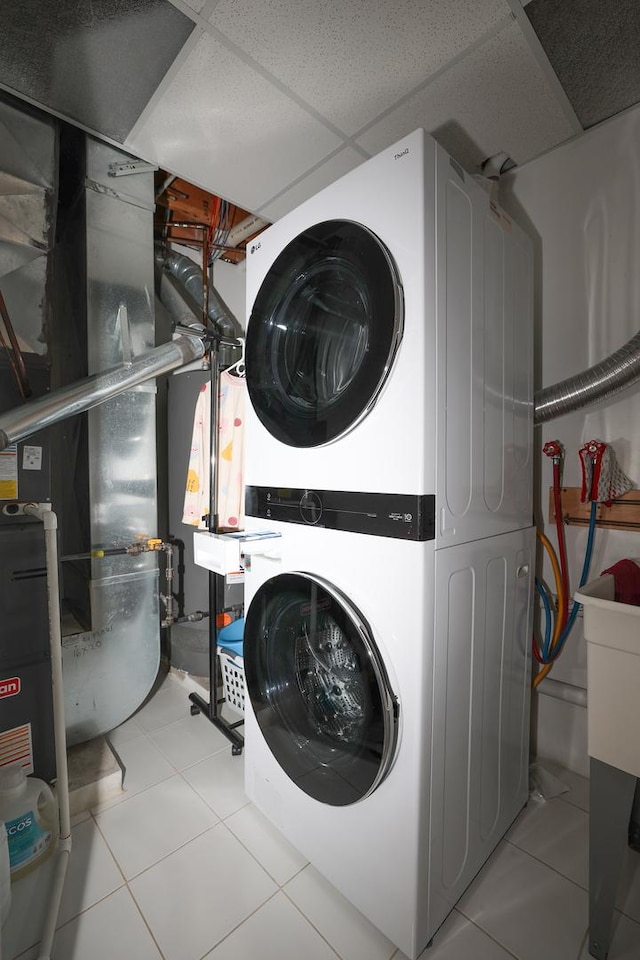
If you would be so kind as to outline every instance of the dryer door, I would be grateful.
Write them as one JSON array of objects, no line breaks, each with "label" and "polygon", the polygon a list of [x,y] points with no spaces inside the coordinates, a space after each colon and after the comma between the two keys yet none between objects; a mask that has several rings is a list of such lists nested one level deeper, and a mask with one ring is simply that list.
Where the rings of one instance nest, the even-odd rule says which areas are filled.
[{"label": "dryer door", "polygon": [[260,728],[270,750],[286,774],[308,795],[326,804],[342,806],[357,802],[372,793],[385,777],[393,762],[398,734],[398,702],[391,689],[384,665],[367,622],[342,593],[330,584],[308,573],[289,573],[272,577],[259,588],[247,611],[244,638],[244,665],[248,694]]},{"label": "dryer door", "polygon": [[273,263],[257,294],[247,328],[246,351],[246,375],[249,394],[258,418],[275,438],[293,447],[313,447],[329,443],[354,427],[372,408],[388,375],[402,335],[403,323],[403,294],[398,272],[392,257],[377,236],[363,226],[349,221],[332,220],[313,226],[290,242]]}]

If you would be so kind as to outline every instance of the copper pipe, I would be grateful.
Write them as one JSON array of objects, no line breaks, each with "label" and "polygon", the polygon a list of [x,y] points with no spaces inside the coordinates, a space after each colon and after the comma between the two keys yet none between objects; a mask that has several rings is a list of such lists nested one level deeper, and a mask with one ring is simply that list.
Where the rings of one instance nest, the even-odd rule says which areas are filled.
[{"label": "copper pipe", "polygon": [[209,255],[208,236],[208,232],[203,235],[202,252],[202,283],[203,305],[203,323],[206,327],[208,323],[209,297],[208,270]]},{"label": "copper pipe", "polygon": [[[163,227],[163,231],[166,240],[166,235],[169,227],[175,227],[179,229],[194,229],[199,230],[208,229],[208,225],[197,222],[184,221],[166,221]],[[236,253],[243,251],[241,247],[221,244],[211,242],[208,245],[210,249],[214,249]],[[182,240],[182,238],[174,238],[174,242],[184,242],[187,246],[189,242],[196,243],[200,245],[201,241],[198,241],[194,238],[190,240]]]},{"label": "copper pipe", "polygon": [[32,393],[29,382],[28,377],[21,350],[10,319],[4,298],[0,290],[0,314],[7,332],[11,346],[11,351],[7,346],[1,331],[0,332],[0,341],[7,354],[11,366],[18,386],[19,391],[23,399],[27,399]]}]

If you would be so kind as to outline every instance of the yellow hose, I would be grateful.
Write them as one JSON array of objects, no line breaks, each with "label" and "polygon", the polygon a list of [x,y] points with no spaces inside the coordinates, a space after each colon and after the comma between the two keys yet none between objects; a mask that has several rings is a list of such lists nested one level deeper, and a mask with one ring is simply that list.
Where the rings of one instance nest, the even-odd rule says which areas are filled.
[{"label": "yellow hose", "polygon": [[[558,602],[558,610],[555,620],[554,631],[551,644],[551,652],[555,648],[561,634],[567,600],[564,592],[559,564],[554,550],[549,540],[544,533],[537,531],[537,537],[547,551],[552,567],[555,579]],[[544,665],[536,674],[532,680],[532,687],[535,689],[553,667],[553,661]]]}]

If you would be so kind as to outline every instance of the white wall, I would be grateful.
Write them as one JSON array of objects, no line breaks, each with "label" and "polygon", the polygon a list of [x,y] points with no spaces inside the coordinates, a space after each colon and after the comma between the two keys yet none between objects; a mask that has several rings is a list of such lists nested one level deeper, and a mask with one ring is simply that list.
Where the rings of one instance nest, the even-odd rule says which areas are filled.
[{"label": "white wall", "polygon": [[[537,388],[549,386],[600,361],[622,346],[640,327],[640,109],[636,108],[513,172],[502,183],[501,204],[537,237]],[[640,485],[640,384],[610,402],[559,418],[536,430],[537,450],[549,439],[559,439],[565,447],[564,486],[580,486],[581,478],[578,448],[595,437],[612,444],[622,469]],[[586,711],[542,696],[534,698],[534,720],[538,754],[559,760],[578,772],[587,773]],[[597,529],[590,579],[622,557],[640,557],[640,534]],[[587,687],[585,646],[581,622],[580,618],[550,676]],[[572,590],[577,589],[586,543],[586,530],[569,525],[566,530]],[[552,483],[551,462],[539,453],[539,516],[544,518],[545,532],[557,548],[555,526],[548,523],[548,490]],[[553,584],[550,567],[545,563],[544,577]]]},{"label": "white wall", "polygon": [[236,265],[230,264],[219,260],[214,262],[213,275],[213,282],[220,295],[242,326],[246,330],[246,294],[245,290],[246,280],[246,266],[244,261]]}]

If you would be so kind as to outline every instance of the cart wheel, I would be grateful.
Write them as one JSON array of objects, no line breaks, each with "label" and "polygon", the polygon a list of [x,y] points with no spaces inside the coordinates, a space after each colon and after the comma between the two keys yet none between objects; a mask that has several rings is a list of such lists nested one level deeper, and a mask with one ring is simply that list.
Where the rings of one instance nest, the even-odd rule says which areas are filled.
[{"label": "cart wheel", "polygon": [[233,744],[232,745],[232,756],[238,756],[242,754],[243,747],[239,745]]},{"label": "cart wheel", "polygon": [[194,704],[193,703],[190,707],[190,712],[192,716],[193,716],[197,715],[200,711],[198,707]]}]

